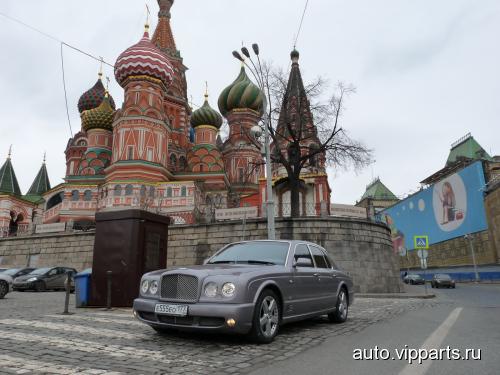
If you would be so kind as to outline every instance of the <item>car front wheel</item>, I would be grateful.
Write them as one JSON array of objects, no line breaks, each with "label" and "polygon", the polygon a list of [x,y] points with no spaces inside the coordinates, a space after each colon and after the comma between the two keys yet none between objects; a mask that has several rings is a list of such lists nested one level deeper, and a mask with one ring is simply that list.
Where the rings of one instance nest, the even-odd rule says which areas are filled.
[{"label": "car front wheel", "polygon": [[4,281],[0,281],[0,299],[3,299],[8,292],[9,288],[8,283]]},{"label": "car front wheel", "polygon": [[272,290],[266,289],[260,295],[255,306],[251,335],[254,340],[260,343],[269,343],[273,341],[278,332],[280,323],[280,307],[277,296]]},{"label": "car front wheel", "polygon": [[342,323],[347,320],[348,312],[348,300],[346,291],[343,287],[339,293],[337,299],[336,307],[335,311],[327,315],[330,321],[331,322],[338,323]]}]

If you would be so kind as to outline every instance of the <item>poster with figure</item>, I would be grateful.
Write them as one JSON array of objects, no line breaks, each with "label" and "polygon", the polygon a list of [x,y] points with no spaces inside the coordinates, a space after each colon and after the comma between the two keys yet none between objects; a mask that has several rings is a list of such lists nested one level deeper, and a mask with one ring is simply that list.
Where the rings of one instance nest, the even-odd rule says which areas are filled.
[{"label": "poster with figure", "polygon": [[410,250],[414,248],[413,239],[414,235],[428,234],[430,244],[436,243],[487,229],[487,224],[484,206],[483,190],[485,186],[485,181],[482,163],[478,161],[450,176],[444,178],[440,181],[384,210],[381,214],[382,219],[390,228],[395,253],[400,253],[403,248]]}]

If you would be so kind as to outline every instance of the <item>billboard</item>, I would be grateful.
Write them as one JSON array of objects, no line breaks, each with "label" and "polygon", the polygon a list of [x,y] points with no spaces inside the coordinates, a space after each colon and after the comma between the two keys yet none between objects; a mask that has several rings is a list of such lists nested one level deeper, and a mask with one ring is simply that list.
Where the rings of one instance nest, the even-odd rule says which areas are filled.
[{"label": "billboard", "polygon": [[478,231],[487,230],[487,225],[483,197],[483,190],[485,183],[482,163],[478,161],[454,174],[445,178],[431,186],[403,200],[381,212],[381,219],[390,227],[395,252],[401,252],[403,248],[414,249],[414,236],[424,235],[428,236],[429,244],[437,243]]}]

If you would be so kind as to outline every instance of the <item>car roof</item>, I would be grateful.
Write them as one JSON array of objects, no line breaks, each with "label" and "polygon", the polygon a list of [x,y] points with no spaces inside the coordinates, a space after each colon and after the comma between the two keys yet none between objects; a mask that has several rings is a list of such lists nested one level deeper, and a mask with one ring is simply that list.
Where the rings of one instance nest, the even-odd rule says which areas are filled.
[{"label": "car roof", "polygon": [[272,240],[266,239],[268,240],[256,240],[240,241],[232,242],[235,243],[241,243],[260,242],[286,242],[292,245],[298,244],[300,243],[304,243],[317,246],[322,247],[322,246],[316,243],[310,242],[312,241],[302,240],[296,240],[282,239],[278,239]]}]

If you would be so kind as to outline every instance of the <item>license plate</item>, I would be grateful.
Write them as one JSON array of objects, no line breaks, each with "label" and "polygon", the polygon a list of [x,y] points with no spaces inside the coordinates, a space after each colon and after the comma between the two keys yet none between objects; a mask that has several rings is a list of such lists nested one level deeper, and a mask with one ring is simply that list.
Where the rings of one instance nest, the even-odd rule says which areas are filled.
[{"label": "license plate", "polygon": [[186,316],[188,312],[188,306],[186,305],[161,304],[156,304],[155,307],[155,313],[160,314],[176,316]]}]

